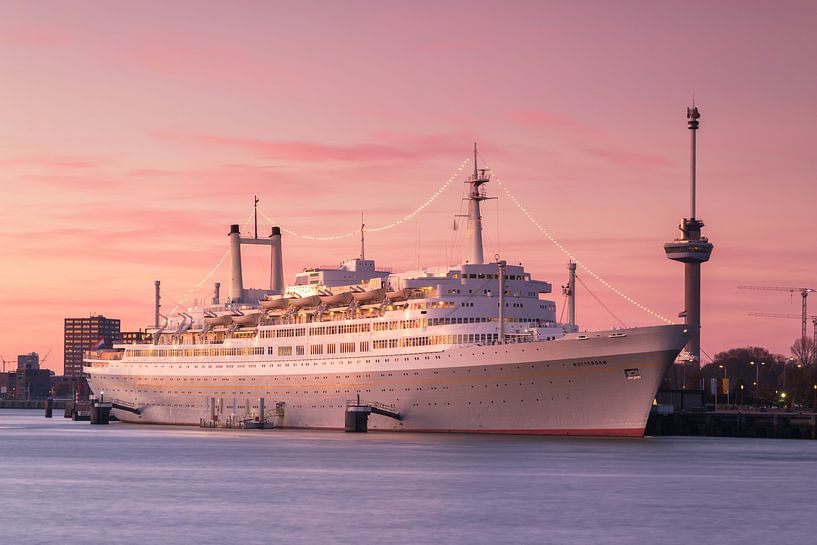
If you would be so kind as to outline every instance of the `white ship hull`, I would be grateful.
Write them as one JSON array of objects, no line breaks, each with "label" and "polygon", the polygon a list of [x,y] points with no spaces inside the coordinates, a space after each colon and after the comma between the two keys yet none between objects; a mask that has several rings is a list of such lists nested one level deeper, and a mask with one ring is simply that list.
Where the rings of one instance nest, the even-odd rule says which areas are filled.
[{"label": "white ship hull", "polygon": [[139,413],[115,408],[113,413],[122,421],[155,424],[198,425],[217,408],[221,417],[257,417],[262,397],[267,410],[282,402],[282,414],[275,424],[288,428],[343,429],[346,403],[359,395],[362,400],[393,405],[402,417],[400,421],[377,415],[369,417],[369,429],[396,431],[628,436],[642,436],[653,400],[663,376],[689,338],[683,326],[658,326],[565,336],[556,340],[482,346],[474,345],[436,351],[329,358],[306,358],[281,366],[280,361],[262,356],[237,357],[219,364],[206,358],[139,363],[122,360],[109,361],[89,359],[86,371],[93,391],[121,404],[138,409]]}]

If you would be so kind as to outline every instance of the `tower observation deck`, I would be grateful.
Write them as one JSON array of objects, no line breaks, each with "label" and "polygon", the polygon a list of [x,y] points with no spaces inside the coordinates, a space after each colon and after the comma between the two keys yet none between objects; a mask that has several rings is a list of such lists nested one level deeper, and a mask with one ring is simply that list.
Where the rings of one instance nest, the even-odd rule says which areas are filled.
[{"label": "tower observation deck", "polygon": [[689,327],[691,337],[686,349],[695,362],[700,366],[700,336],[701,264],[709,260],[714,245],[700,233],[704,224],[696,215],[696,133],[699,126],[700,111],[694,105],[687,109],[688,126],[691,136],[690,187],[690,217],[682,219],[680,226],[681,237],[663,245],[667,258],[684,263],[685,267],[685,322]]}]

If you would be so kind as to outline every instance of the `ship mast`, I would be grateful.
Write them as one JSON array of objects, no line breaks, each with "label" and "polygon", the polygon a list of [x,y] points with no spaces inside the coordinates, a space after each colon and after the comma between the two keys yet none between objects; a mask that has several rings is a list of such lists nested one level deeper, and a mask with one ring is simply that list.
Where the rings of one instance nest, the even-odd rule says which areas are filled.
[{"label": "ship mast", "polygon": [[474,172],[466,181],[471,187],[467,199],[468,203],[467,222],[467,245],[465,259],[465,263],[478,264],[484,263],[482,235],[482,221],[480,209],[480,202],[489,199],[482,185],[490,181],[490,170],[486,168],[479,169],[477,165],[477,144],[474,143]]}]

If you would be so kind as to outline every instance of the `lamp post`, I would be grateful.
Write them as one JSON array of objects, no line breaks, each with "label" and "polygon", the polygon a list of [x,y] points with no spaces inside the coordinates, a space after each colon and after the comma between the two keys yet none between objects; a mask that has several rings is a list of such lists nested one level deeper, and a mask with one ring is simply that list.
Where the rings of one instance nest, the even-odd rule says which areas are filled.
[{"label": "lamp post", "polygon": [[[786,370],[787,366],[785,362],[784,364],[783,373],[783,390],[785,393],[786,389]],[[793,357],[789,357],[788,360],[788,364],[792,364],[795,358]]]},{"label": "lamp post", "polygon": [[744,404],[744,386],[742,383],[740,386],[740,403],[742,407]]},{"label": "lamp post", "polygon": [[816,412],[817,412],[817,384],[814,384],[813,388],[814,390],[814,394],[813,411]]},{"label": "lamp post", "polygon": [[719,365],[719,367],[723,369],[724,373],[724,386],[726,386],[727,402],[727,410],[730,404],[730,389],[728,384],[727,371],[726,367],[723,365]]},{"label": "lamp post", "polygon": [[756,400],[759,401],[759,392],[760,388],[759,383],[759,370],[761,365],[765,365],[765,362],[757,363],[751,360],[750,365],[754,366],[756,370],[756,380],[754,383],[754,395]]}]

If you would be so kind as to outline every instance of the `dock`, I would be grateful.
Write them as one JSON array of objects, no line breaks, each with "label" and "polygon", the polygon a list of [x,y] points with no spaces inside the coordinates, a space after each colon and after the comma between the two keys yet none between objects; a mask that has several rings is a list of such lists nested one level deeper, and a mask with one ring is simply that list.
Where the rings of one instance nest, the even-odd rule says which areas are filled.
[{"label": "dock", "polygon": [[[0,400],[0,409],[45,409],[48,401],[47,399],[33,400],[15,400],[8,399],[4,400]],[[67,403],[72,402],[74,400],[66,399],[53,399],[52,409],[64,409]]]},{"label": "dock", "polygon": [[261,398],[255,400],[257,405],[253,406],[250,400],[243,400],[240,407],[236,399],[230,399],[231,403],[226,403],[224,398],[209,398],[207,405],[207,417],[200,418],[200,428],[241,429],[272,429],[282,427],[285,414],[285,401],[272,401],[272,408],[267,409],[267,399]]},{"label": "dock", "polygon": [[817,412],[790,412],[779,410],[756,410],[704,411],[684,411],[663,413],[655,410],[650,414],[644,435],[655,436],[700,436],[725,437],[817,439]]}]

